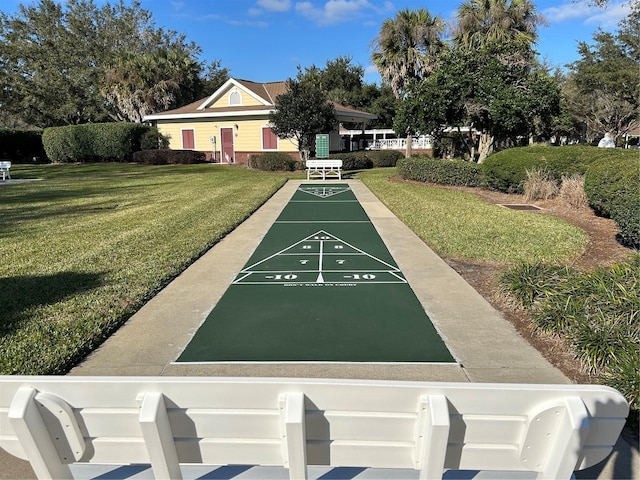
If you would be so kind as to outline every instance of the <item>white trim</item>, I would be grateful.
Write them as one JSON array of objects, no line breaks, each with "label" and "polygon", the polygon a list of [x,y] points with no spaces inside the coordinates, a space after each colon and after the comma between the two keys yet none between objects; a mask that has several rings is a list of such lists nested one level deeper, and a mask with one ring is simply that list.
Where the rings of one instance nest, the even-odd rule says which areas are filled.
[{"label": "white trim", "polygon": [[[193,127],[189,128],[181,128],[181,149],[186,150],[197,150],[196,145],[196,140],[195,129],[196,128]],[[184,132],[186,131],[192,131],[193,133],[193,147],[191,148],[185,148],[184,143]]]},{"label": "white trim", "polygon": [[259,96],[252,91],[243,86],[243,85],[236,80],[232,78],[226,82],[215,92],[202,103],[197,109],[199,110],[203,110],[212,104],[220,98],[227,92],[229,87],[233,85],[247,94],[262,104],[266,106],[272,105],[272,103],[266,99]]},{"label": "white trim", "polygon": [[171,114],[166,115],[160,114],[155,114],[144,116],[142,121],[149,121],[153,120],[157,121],[164,120],[189,119],[210,118],[226,117],[263,116],[268,115],[276,110],[272,108],[268,110],[244,111],[231,112],[227,111],[223,112],[203,112],[193,113]]},{"label": "white trim", "polygon": [[[280,139],[279,138],[271,129],[269,125],[267,125],[261,127],[261,145],[262,151],[271,152],[275,151],[279,151],[279,143]],[[266,149],[264,145],[264,130],[267,129],[271,131],[272,132],[276,139],[276,148],[274,149]]]}]

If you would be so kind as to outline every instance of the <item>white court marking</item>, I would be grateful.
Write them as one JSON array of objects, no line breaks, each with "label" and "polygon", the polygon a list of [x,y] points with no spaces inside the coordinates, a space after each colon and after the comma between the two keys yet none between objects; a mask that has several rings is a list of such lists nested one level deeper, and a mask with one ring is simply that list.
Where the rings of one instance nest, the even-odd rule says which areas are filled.
[{"label": "white court marking", "polygon": [[[407,283],[400,269],[323,230],[318,231],[263,259],[244,268],[232,284],[284,284],[288,285],[303,284],[311,284],[332,286],[336,284],[388,283]],[[282,265],[289,268],[283,269]]]},{"label": "white court marking", "polygon": [[350,185],[326,186],[322,186],[302,185],[298,187],[298,191],[320,198],[324,199],[344,192],[351,191]]}]

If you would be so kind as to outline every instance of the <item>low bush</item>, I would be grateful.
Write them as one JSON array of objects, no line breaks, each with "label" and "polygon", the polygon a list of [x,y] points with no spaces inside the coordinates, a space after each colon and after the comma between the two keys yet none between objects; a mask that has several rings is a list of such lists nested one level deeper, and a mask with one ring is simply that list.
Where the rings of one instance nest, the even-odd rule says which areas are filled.
[{"label": "low bush", "polygon": [[535,328],[553,335],[567,342],[573,354],[588,370],[622,392],[635,410],[640,409],[638,394],[640,390],[640,371],[637,367],[640,348],[640,333],[638,313],[640,309],[640,255],[635,255],[629,261],[587,272],[581,272],[571,268],[544,264],[524,264],[505,273],[501,278],[501,286],[509,291],[523,307],[530,309]]},{"label": "low bush", "polygon": [[202,152],[190,150],[151,149],[138,151],[133,154],[133,161],[136,163],[151,165],[187,164],[191,164],[206,163],[206,154]]},{"label": "low bush", "polygon": [[414,156],[412,157],[398,161],[397,166],[398,175],[405,179],[438,184],[449,185],[471,186],[475,187],[483,185],[483,179],[482,170],[478,164],[456,160],[447,160],[435,159],[424,156]]},{"label": "low bush", "polygon": [[564,146],[560,147],[538,146],[506,149],[492,155],[481,165],[489,188],[507,193],[523,193],[527,170],[531,171],[535,168],[543,168],[559,183],[563,176],[568,176],[575,173],[584,174],[588,165],[599,159],[611,159],[619,157],[629,159],[637,157],[637,153],[630,150],[610,149],[585,146]]},{"label": "low bush", "polygon": [[153,134],[154,128],[139,124],[129,123],[99,123],[46,128],[42,136],[43,145],[49,160],[59,163],[82,162],[128,162],[132,160],[133,153],[140,150],[144,139]]},{"label": "low bush", "polygon": [[294,159],[288,154],[279,152],[269,152],[265,153],[251,155],[249,159],[249,166],[255,169],[265,171],[293,171],[299,169],[298,165],[300,162]]},{"label": "low bush", "polygon": [[622,157],[605,159],[599,159],[589,166],[586,171],[584,188],[591,206],[597,214],[608,217],[615,221],[620,229],[620,242],[635,248],[640,248],[640,178],[640,159],[635,151],[635,155],[631,158]]},{"label": "low bush", "polygon": [[403,152],[395,150],[373,150],[367,152],[367,157],[371,159],[374,168],[395,167],[398,161],[405,158],[405,156]]},{"label": "low bush", "polygon": [[336,159],[341,159],[343,162],[342,170],[346,171],[363,170],[373,168],[374,164],[369,155],[370,152],[364,151],[355,151],[357,152],[340,153],[330,154],[329,158]]},{"label": "low bush", "polygon": [[46,160],[46,154],[42,142],[42,131],[26,130],[0,129],[0,159],[6,160],[10,160],[16,163],[34,163],[34,157],[39,164]]}]

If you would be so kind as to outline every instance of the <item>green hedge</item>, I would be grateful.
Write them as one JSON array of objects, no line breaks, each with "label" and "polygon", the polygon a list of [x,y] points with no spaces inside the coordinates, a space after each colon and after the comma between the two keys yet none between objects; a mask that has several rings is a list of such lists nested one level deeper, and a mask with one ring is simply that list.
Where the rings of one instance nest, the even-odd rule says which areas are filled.
[{"label": "green hedge", "polygon": [[190,150],[151,149],[134,152],[133,157],[133,161],[136,163],[154,165],[181,164],[187,164],[206,163],[206,154],[202,152]]},{"label": "green hedge", "polygon": [[610,149],[576,145],[572,146],[553,147],[541,146],[512,148],[501,151],[492,155],[481,165],[489,188],[507,193],[523,193],[524,182],[526,178],[526,172],[536,168],[542,168],[560,182],[563,175],[569,176],[575,173],[584,174],[588,165],[599,159],[614,158],[621,156],[629,159],[638,153],[630,150]]},{"label": "green hedge", "polygon": [[454,185],[478,187],[484,184],[483,176],[481,167],[477,164],[458,160],[447,160],[435,159],[424,156],[414,156],[397,162],[397,171],[399,176],[405,179],[433,183],[448,185]]},{"label": "green hedge", "polygon": [[139,124],[129,123],[99,123],[47,128],[43,131],[42,140],[47,156],[51,161],[63,163],[78,162],[127,162],[132,160],[133,153],[140,150],[144,143],[148,142],[149,136],[156,137],[155,128]]},{"label": "green hedge", "polygon": [[388,150],[372,150],[370,151],[361,151],[338,153],[330,154],[329,158],[343,160],[343,165],[342,169],[346,171],[361,170],[384,167],[395,167],[398,160],[404,158],[404,154],[400,151]]},{"label": "green hedge", "polygon": [[279,152],[269,152],[265,153],[251,155],[249,159],[249,166],[254,169],[266,171],[292,171],[301,169],[301,162],[294,159],[288,154]]},{"label": "green hedge", "polygon": [[0,159],[5,160],[10,160],[16,163],[33,163],[34,159],[38,162],[46,161],[46,156],[42,141],[42,131],[24,130],[0,129]]},{"label": "green hedge", "polygon": [[608,217],[614,220],[620,229],[620,242],[635,248],[640,248],[640,153],[635,151],[632,158],[622,157],[597,160],[588,167],[585,174],[585,190],[591,206],[597,214]]}]

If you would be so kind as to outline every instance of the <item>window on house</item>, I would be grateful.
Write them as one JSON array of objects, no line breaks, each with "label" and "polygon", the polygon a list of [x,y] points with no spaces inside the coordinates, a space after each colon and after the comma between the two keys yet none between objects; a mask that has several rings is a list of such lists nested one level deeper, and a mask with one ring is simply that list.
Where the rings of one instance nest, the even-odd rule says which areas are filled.
[{"label": "window on house", "polygon": [[194,130],[192,129],[186,129],[182,130],[182,148],[185,149],[189,150],[194,150],[195,148],[195,139]]},{"label": "window on house", "polygon": [[262,138],[263,150],[278,150],[278,139],[274,132],[268,127],[262,127]]},{"label": "window on house", "polygon": [[238,105],[242,105],[242,99],[241,94],[237,91],[232,91],[229,96],[229,105],[232,106]]}]

